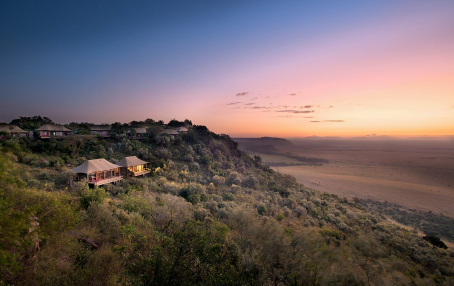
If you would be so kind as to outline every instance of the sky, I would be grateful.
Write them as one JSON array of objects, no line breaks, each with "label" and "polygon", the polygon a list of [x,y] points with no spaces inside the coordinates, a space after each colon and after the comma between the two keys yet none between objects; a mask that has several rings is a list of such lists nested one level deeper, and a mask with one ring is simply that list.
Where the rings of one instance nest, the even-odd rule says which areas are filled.
[{"label": "sky", "polygon": [[46,116],[60,123],[78,122],[107,123],[152,119],[165,121],[190,119],[194,124],[205,125],[214,132],[228,134],[233,137],[380,136],[410,137],[454,135],[454,0],[338,1],[229,1],[175,1],[169,0],[147,1],[26,1],[0,0],[0,122],[8,122],[20,116]]}]

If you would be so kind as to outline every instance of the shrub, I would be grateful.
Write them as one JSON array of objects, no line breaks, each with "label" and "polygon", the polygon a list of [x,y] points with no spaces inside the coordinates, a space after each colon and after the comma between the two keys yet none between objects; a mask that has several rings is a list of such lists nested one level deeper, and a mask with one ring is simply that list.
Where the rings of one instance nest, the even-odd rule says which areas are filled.
[{"label": "shrub", "polygon": [[245,184],[243,185],[250,188],[254,188],[257,185],[258,181],[254,175],[248,175],[245,179],[243,183]]},{"label": "shrub", "polygon": [[234,201],[235,199],[235,195],[231,193],[227,192],[226,191],[223,195],[224,200],[229,201]]},{"label": "shrub", "polygon": [[188,186],[180,190],[179,195],[184,198],[189,202],[195,204],[199,202],[200,202],[202,193],[204,196],[206,191],[204,187],[198,183],[190,183]]},{"label": "shrub", "polygon": [[205,217],[209,216],[210,213],[211,212],[206,209],[202,208],[199,208],[194,211],[194,218],[197,220],[202,221],[206,218]]},{"label": "shrub", "polygon": [[83,190],[81,194],[81,198],[80,202],[83,209],[87,209],[90,205],[92,202],[96,204],[101,204],[104,200],[104,199],[108,197],[104,189],[96,187],[92,189],[87,189]]},{"label": "shrub", "polygon": [[448,248],[444,242],[440,240],[440,238],[436,236],[430,235],[426,236],[424,236],[423,239],[427,241],[433,245],[440,248],[446,249]]},{"label": "shrub", "polygon": [[214,177],[213,175],[212,182],[217,186],[219,186],[224,184],[225,182],[225,178],[217,175],[215,175]]},{"label": "shrub", "polygon": [[265,207],[267,206],[261,205],[259,206],[258,206],[257,210],[258,214],[263,215],[265,215],[268,211],[269,210]]},{"label": "shrub", "polygon": [[240,174],[236,172],[233,172],[229,175],[228,180],[229,185],[235,184],[236,185],[241,185],[242,179],[241,181],[241,176]]},{"label": "shrub", "polygon": [[285,218],[283,214],[279,214],[277,217],[277,220],[280,221],[281,221]]}]

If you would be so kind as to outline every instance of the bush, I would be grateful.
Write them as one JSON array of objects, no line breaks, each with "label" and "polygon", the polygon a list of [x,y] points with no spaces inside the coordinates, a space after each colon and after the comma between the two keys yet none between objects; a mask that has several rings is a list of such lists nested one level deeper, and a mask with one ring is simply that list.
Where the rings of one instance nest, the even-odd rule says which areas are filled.
[{"label": "bush", "polygon": [[189,202],[195,204],[199,202],[200,202],[202,194],[203,195],[205,195],[206,191],[204,187],[198,183],[190,183],[188,186],[180,190],[179,195],[184,198]]},{"label": "bush", "polygon": [[87,189],[83,190],[81,194],[81,198],[80,202],[83,209],[87,209],[90,205],[92,202],[96,204],[101,204],[104,200],[104,199],[108,197],[104,189],[96,187],[92,189]]},{"label": "bush", "polygon": [[440,248],[446,249],[448,248],[444,242],[440,240],[440,238],[436,236],[428,235],[429,236],[424,236],[423,239],[427,241],[433,245]]},{"label": "bush", "polygon": [[284,220],[284,218],[285,218],[283,214],[279,214],[277,217],[277,220],[280,221]]},{"label": "bush", "polygon": [[265,207],[267,206],[261,205],[259,206],[258,206],[257,210],[258,214],[262,215],[266,215],[266,214],[268,211],[269,210]]},{"label": "bush", "polygon": [[227,192],[226,191],[223,195],[224,200],[229,201],[234,201],[235,199],[235,195],[231,193]]},{"label": "bush", "polygon": [[228,180],[229,185],[235,184],[236,185],[241,185],[242,179],[241,181],[241,176],[240,174],[236,172],[233,172],[229,175]]},{"label": "bush", "polygon": [[217,175],[215,175],[214,177],[213,175],[212,182],[217,186],[219,186],[224,184],[225,182],[225,178]]}]

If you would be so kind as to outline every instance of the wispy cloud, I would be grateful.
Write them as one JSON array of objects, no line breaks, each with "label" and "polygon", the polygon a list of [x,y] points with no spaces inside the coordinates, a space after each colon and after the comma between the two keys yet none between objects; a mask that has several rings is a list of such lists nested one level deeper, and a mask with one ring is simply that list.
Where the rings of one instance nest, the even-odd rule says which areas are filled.
[{"label": "wispy cloud", "polygon": [[256,103],[247,103],[244,105],[254,105]]},{"label": "wispy cloud", "polygon": [[268,107],[260,106],[254,106],[252,107],[247,107],[245,108],[256,109],[268,109]]},{"label": "wispy cloud", "polygon": [[244,96],[250,93],[248,92],[240,92],[242,93],[237,93],[236,96]]},{"label": "wispy cloud", "polygon": [[297,114],[308,113],[312,113],[315,111],[313,110],[303,110],[305,111],[299,110],[291,110],[287,109],[285,110],[278,110],[275,112],[291,113]]},{"label": "wispy cloud", "polygon": [[314,123],[323,122],[346,122],[343,120],[325,120],[321,121],[309,121]]},{"label": "wispy cloud", "polygon": [[312,108],[314,106],[312,105],[305,105],[304,108]]},{"label": "wispy cloud", "polygon": [[279,115],[276,117],[289,118],[294,117],[291,115]]},{"label": "wispy cloud", "polygon": [[288,95],[292,96],[296,96],[298,94],[294,93],[292,93]]},{"label": "wispy cloud", "polygon": [[233,102],[231,103],[226,104],[228,105],[233,105],[243,103],[241,102]]},{"label": "wispy cloud", "polygon": [[305,118],[314,118],[314,116],[308,116],[306,117],[302,117]]},{"label": "wispy cloud", "polygon": [[257,97],[255,97],[250,100],[257,100]]}]

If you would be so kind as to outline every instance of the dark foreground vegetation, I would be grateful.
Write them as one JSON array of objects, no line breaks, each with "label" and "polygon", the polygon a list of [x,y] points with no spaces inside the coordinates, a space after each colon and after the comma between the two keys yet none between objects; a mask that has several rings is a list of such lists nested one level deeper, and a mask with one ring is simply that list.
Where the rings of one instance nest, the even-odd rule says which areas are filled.
[{"label": "dark foreground vegetation", "polygon": [[[354,201],[305,188],[289,175],[282,175],[261,164],[260,156],[252,158],[237,149],[237,144],[226,135],[216,135],[203,126],[194,126],[187,132],[173,139],[166,135],[158,135],[163,128],[161,122],[148,121],[147,137],[142,141],[128,139],[124,133],[127,126],[118,124],[110,139],[91,135],[76,135],[45,141],[22,138],[3,141],[0,152],[0,285],[434,285],[452,285],[454,281],[454,254],[451,250],[438,247],[414,233],[387,222],[383,213],[368,210],[358,199]],[[74,174],[69,170],[88,159],[103,158],[115,162],[130,154],[152,163],[154,171],[151,177],[126,179],[116,185],[107,185],[103,188],[88,189],[86,182],[74,182]],[[89,129],[86,124],[79,128]]]}]

